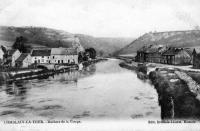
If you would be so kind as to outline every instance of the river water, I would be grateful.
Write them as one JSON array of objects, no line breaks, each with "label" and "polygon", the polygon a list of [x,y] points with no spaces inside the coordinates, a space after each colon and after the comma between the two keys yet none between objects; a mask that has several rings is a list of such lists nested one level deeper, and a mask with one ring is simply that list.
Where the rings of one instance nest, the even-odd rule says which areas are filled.
[{"label": "river water", "polygon": [[59,74],[45,78],[30,80],[19,81],[14,83],[5,84],[0,86],[0,119],[4,120],[7,119],[74,119],[84,119],[88,120],[95,119],[113,119],[117,120],[126,119],[147,119],[151,118],[160,119],[160,108],[158,105],[158,99],[157,94],[153,86],[146,82],[139,80],[135,72],[119,67],[120,60],[114,59],[109,59],[109,60],[97,63],[86,68],[82,71],[72,71],[67,73]]}]

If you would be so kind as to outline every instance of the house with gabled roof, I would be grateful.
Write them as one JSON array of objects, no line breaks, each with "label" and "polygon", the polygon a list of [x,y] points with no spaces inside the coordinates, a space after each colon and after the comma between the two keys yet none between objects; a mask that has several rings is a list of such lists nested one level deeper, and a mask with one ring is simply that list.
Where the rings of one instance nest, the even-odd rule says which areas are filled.
[{"label": "house with gabled roof", "polygon": [[140,49],[137,51],[136,61],[141,62],[150,62],[157,63],[161,63],[162,59],[162,53],[167,50],[167,47],[162,45],[151,45],[147,46],[144,46]]},{"label": "house with gabled roof", "polygon": [[7,50],[6,56],[5,54],[3,60],[4,58],[4,65],[10,66],[11,67],[15,67],[15,62],[21,54],[19,50],[17,49],[11,49]]},{"label": "house with gabled roof", "polygon": [[146,58],[146,62],[159,63],[163,62],[162,61],[162,53],[166,51],[168,48],[168,47],[161,45],[151,45],[146,51],[146,55],[147,53]]},{"label": "house with gabled roof", "polygon": [[190,52],[189,51],[189,50],[182,48],[171,47],[162,54],[163,58],[162,57],[163,61],[163,64],[167,64],[178,65],[190,65],[192,60],[192,57]]},{"label": "house with gabled roof", "polygon": [[36,50],[32,50],[31,55],[32,59],[32,63],[39,64],[45,64],[50,63],[50,61],[51,49],[34,49]]},{"label": "house with gabled roof", "polygon": [[16,66],[16,67],[25,68],[29,67],[32,63],[32,59],[30,55],[31,54],[26,53],[22,53],[15,62]]},{"label": "house with gabled roof", "polygon": [[52,48],[51,51],[51,63],[56,64],[78,64],[78,54],[77,49],[73,48],[66,48],[61,47],[57,48]]}]

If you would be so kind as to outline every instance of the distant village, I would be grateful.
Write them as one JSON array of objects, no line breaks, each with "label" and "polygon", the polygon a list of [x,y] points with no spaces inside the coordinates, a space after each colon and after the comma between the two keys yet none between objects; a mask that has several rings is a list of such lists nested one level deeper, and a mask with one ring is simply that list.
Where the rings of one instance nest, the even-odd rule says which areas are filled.
[{"label": "distant village", "polygon": [[151,45],[147,46],[144,46],[138,50],[135,59],[136,62],[146,62],[157,63],[173,65],[193,65],[193,68],[200,68],[200,50],[192,48],[184,48],[170,47],[162,45]]},{"label": "distant village", "polygon": [[[23,40],[19,42],[19,40],[17,43],[17,39],[23,39],[23,37],[18,37],[10,50],[6,48],[7,47],[1,46],[0,51],[1,69],[20,69],[36,67],[39,65],[78,65],[79,62],[86,61],[92,58],[96,58],[96,51],[92,48],[86,49],[85,52],[79,52],[77,47],[73,47],[67,48],[63,47],[53,48],[44,48],[38,49],[32,48],[28,50],[30,51],[25,51],[23,50],[27,50],[24,46]],[[93,52],[93,54],[90,53]]]}]

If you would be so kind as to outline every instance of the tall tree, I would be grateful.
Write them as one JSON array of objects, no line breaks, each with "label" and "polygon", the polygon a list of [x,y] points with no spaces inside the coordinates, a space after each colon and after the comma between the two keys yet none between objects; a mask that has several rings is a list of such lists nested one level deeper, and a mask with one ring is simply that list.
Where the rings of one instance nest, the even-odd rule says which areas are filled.
[{"label": "tall tree", "polygon": [[83,57],[84,57],[82,52],[79,52],[78,55],[78,62],[82,62],[83,61]]},{"label": "tall tree", "polygon": [[15,42],[12,47],[14,49],[18,49],[20,52],[25,53],[29,52],[29,49],[32,47],[30,45],[26,45],[26,44],[28,40],[28,39],[22,36],[18,37],[17,36]]}]

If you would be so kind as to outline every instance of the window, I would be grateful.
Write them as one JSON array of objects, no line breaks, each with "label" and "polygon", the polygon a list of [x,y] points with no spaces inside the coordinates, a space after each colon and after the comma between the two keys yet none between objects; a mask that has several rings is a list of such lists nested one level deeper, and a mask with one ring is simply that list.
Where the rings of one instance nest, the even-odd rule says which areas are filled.
[{"label": "window", "polygon": [[44,56],[41,57],[44,58]]},{"label": "window", "polygon": [[53,55],[53,60],[55,58]]}]

